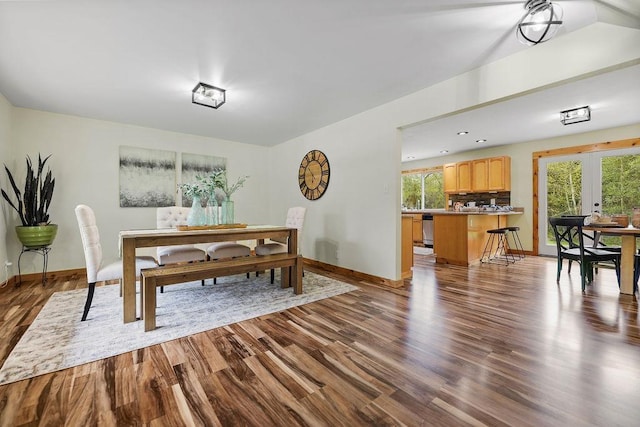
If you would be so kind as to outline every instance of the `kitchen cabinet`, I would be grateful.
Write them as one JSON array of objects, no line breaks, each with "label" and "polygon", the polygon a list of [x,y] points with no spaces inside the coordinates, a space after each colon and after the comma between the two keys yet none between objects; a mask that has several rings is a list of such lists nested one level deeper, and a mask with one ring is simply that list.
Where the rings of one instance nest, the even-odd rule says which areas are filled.
[{"label": "kitchen cabinet", "polygon": [[463,162],[458,162],[456,166],[457,180],[457,192],[472,192],[472,161],[465,161]]},{"label": "kitchen cabinet", "polygon": [[443,165],[443,178],[444,182],[443,184],[445,193],[457,192],[457,170],[456,163],[451,163]]},{"label": "kitchen cabinet", "polygon": [[511,187],[511,159],[507,156],[500,157],[488,158],[488,191],[510,191]]},{"label": "kitchen cabinet", "polygon": [[412,239],[413,243],[421,246],[423,245],[422,220],[422,214],[412,214]]},{"label": "kitchen cabinet", "polygon": [[446,164],[443,167],[444,189],[445,193],[467,192],[471,191],[472,164],[470,161]]},{"label": "kitchen cabinet", "polygon": [[478,159],[472,161],[472,191],[477,192],[484,191],[488,191],[489,185],[489,163],[488,159]]},{"label": "kitchen cabinet", "polygon": [[500,156],[500,157],[486,158],[447,164],[443,166],[444,170],[444,189],[445,193],[463,193],[497,191],[510,191],[511,177],[511,170],[510,157],[506,156]]},{"label": "kitchen cabinet", "polygon": [[413,225],[413,215],[402,215],[402,223],[401,232],[402,236],[401,243],[401,254],[402,278],[407,278],[412,276],[413,256],[413,231],[412,233]]},{"label": "kitchen cabinet", "polygon": [[437,263],[468,266],[479,262],[488,238],[487,230],[507,226],[507,217],[514,214],[500,214],[496,213],[490,214],[463,214],[444,213],[442,214],[434,214],[434,252]]}]

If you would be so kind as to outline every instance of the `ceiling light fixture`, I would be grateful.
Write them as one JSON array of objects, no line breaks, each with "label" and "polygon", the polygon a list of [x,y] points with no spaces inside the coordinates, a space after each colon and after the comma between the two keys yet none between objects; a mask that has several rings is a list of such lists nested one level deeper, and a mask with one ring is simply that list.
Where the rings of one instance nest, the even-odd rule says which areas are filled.
[{"label": "ceiling light fixture", "polygon": [[225,90],[217,87],[200,82],[195,87],[192,91],[192,103],[201,105],[216,109],[218,108],[226,102],[226,97]]},{"label": "ceiling light fixture", "polygon": [[547,0],[528,0],[524,6],[527,12],[517,25],[516,32],[518,40],[522,43],[530,46],[547,41],[555,35],[562,24],[562,9],[559,5]]},{"label": "ceiling light fixture", "polygon": [[446,154],[450,151],[446,150],[441,150],[440,153],[442,154]]},{"label": "ceiling light fixture", "polygon": [[461,131],[456,134],[461,136],[464,135],[465,135],[469,133],[468,131]]},{"label": "ceiling light fixture", "polygon": [[488,141],[485,139],[479,139],[475,141],[478,143],[483,143]]},{"label": "ceiling light fixture", "polygon": [[573,124],[588,121],[590,121],[591,117],[591,112],[589,106],[585,106],[583,107],[566,110],[560,112],[561,118],[561,124],[566,125]]}]

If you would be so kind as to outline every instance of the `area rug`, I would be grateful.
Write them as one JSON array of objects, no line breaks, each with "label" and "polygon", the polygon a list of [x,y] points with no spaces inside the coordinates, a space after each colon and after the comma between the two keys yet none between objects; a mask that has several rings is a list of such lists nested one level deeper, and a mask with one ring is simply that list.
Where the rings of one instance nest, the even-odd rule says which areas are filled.
[{"label": "area rug", "polygon": [[287,309],[354,290],[355,286],[309,272],[305,272],[302,295],[295,295],[291,289],[281,289],[277,281],[273,285],[269,283],[269,274],[249,279],[244,275],[219,278],[217,284],[194,282],[165,287],[165,293],[157,293],[157,329],[145,333],[143,321],[123,324],[122,305],[118,285],[97,287],[87,321],[80,322],[87,290],[78,290],[54,293],[15,347],[0,370],[0,384],[5,384],[64,369],[226,325]]}]

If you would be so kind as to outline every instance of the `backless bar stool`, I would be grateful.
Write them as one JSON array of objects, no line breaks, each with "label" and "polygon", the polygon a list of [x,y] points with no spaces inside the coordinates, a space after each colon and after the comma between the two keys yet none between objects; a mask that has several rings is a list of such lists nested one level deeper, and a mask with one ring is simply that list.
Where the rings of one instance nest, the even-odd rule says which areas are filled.
[{"label": "backless bar stool", "polygon": [[[525,254],[518,232],[520,227],[514,226],[504,227],[507,232],[505,235],[505,240],[510,251],[515,253],[519,259],[525,259]],[[510,234],[513,242],[513,246],[510,245],[508,237]]]},{"label": "backless bar stool", "polygon": [[[481,263],[495,263],[507,266],[511,263],[515,263],[516,259],[513,255],[507,252],[507,246],[508,248],[506,237],[507,231],[504,227],[499,229],[493,229],[487,230],[489,237],[485,246],[481,259]],[[496,246],[494,251],[494,245]]]}]

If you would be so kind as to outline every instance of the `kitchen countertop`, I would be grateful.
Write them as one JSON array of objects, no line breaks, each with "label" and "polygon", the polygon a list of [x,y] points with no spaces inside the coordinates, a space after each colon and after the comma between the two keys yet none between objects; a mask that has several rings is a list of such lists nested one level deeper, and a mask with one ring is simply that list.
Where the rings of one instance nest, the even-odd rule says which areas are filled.
[{"label": "kitchen countertop", "polygon": [[464,212],[444,211],[434,212],[433,211],[432,215],[520,215],[524,212],[516,211],[479,211],[475,212],[475,211]]},{"label": "kitchen countertop", "polygon": [[435,209],[431,210],[414,210],[402,211],[402,214],[423,214],[428,213],[434,215],[520,215],[524,212],[520,210],[506,211],[474,211],[460,212],[448,211],[441,209]]}]

